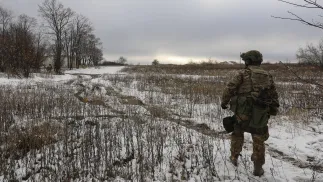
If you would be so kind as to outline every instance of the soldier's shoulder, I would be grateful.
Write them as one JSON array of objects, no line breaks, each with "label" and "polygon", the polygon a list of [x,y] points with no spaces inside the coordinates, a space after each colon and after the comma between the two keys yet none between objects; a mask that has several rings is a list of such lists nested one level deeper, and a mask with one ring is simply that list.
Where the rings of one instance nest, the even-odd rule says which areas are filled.
[{"label": "soldier's shoulder", "polygon": [[245,68],[240,70],[239,71],[238,69],[237,74],[241,76],[245,76],[250,75],[251,71],[250,69]]},{"label": "soldier's shoulder", "polygon": [[236,75],[242,75],[246,73],[247,69],[240,69],[236,71]]},{"label": "soldier's shoulder", "polygon": [[232,72],[234,74],[231,76],[238,77],[239,77],[243,75],[244,74],[244,70],[236,70]]},{"label": "soldier's shoulder", "polygon": [[243,79],[244,75],[246,74],[244,69],[240,69],[242,70],[237,70],[234,72],[233,79],[235,80],[239,80]]}]

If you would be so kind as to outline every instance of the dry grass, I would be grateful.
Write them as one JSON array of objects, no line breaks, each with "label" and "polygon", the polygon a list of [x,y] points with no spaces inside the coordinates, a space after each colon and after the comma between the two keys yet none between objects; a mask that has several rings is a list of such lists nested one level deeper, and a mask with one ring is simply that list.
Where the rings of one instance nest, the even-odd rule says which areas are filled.
[{"label": "dry grass", "polygon": [[7,157],[12,156],[16,159],[22,158],[24,156],[31,150],[38,150],[47,145],[57,142],[62,135],[62,130],[61,132],[62,127],[57,123],[53,122],[41,122],[43,123],[38,123],[34,125],[29,126],[25,128],[22,128],[18,126],[11,128],[7,137],[7,141],[9,145],[7,149]]},{"label": "dry grass", "polygon": [[[136,77],[140,81],[137,88],[142,91],[148,91],[158,88],[162,93],[176,95],[178,94],[183,95],[193,103],[195,104],[202,103],[218,103],[218,98],[222,93],[225,85],[232,77],[236,71],[244,66],[238,64],[234,65],[216,64],[189,64],[187,65],[169,65],[147,66],[134,66],[128,67],[124,70],[131,73],[139,73]],[[261,66],[273,75],[280,98],[281,108],[281,114],[285,114],[289,116],[301,116],[310,115],[317,116],[319,112],[323,109],[323,93],[321,88],[314,85],[317,83],[323,83],[323,72],[322,68],[318,67],[295,64],[265,64]],[[296,73],[301,79],[300,79],[293,74]],[[190,76],[192,75],[200,75],[200,77]],[[303,94],[295,94],[295,92],[301,93]]]},{"label": "dry grass", "polygon": [[[177,65],[167,64],[165,65],[149,66],[145,65],[129,66],[123,69],[123,71],[131,73],[154,74],[158,73],[159,74],[172,74],[179,75],[177,74],[190,75],[194,75],[217,76],[231,76],[236,70],[243,69],[245,65],[235,64],[232,65],[228,64],[195,64]],[[317,77],[322,77],[323,72],[322,68],[313,66],[302,65],[298,64],[263,64],[262,66],[265,70],[270,71],[275,78],[280,81],[286,81],[297,80],[297,78],[293,77],[290,71],[285,67],[287,66],[289,67],[301,76],[310,81]]]},{"label": "dry grass", "polygon": [[223,77],[208,77],[210,76],[202,77],[195,77],[193,76],[183,77],[176,75],[165,75],[148,74],[144,75],[138,75],[135,77],[140,81],[137,85],[137,89],[141,91],[147,91],[157,90],[161,92],[166,94],[170,94],[175,96],[179,94],[184,96],[192,101],[194,100],[197,102],[204,103],[207,101],[213,102],[216,98],[216,96],[221,94],[225,85]]},{"label": "dry grass", "polygon": [[[219,103],[219,98],[226,83],[237,69],[239,65],[230,66],[226,65],[162,65],[158,66],[134,66],[126,69],[130,72],[138,74],[120,75],[106,75],[101,78],[110,83],[105,89],[110,102],[81,95],[74,96],[73,91],[68,87],[44,85],[38,86],[4,87],[0,88],[0,98],[2,102],[0,109],[0,141],[4,147],[0,149],[0,175],[4,175],[6,179],[16,179],[14,175],[10,176],[7,171],[17,169],[15,159],[22,159],[22,166],[29,169],[41,160],[41,167],[29,171],[26,179],[36,174],[44,181],[82,180],[86,181],[89,175],[93,176],[102,181],[113,181],[117,175],[133,181],[142,181],[155,178],[160,180],[162,175],[167,172],[158,167],[163,165],[170,166],[182,170],[185,175],[179,174],[173,169],[174,175],[186,180],[193,176],[193,172],[208,161],[209,168],[205,169],[209,176],[215,175],[209,181],[221,178],[216,175],[217,171],[225,170],[225,166],[218,165],[224,155],[220,145],[225,142],[219,137],[212,138],[206,133],[210,128],[205,124],[196,125],[192,122],[186,122],[188,117],[195,118],[207,119],[213,122],[212,118],[220,119],[224,115],[222,110],[216,107]],[[322,91],[308,84],[301,84],[293,82],[294,76],[279,65],[263,65],[275,75],[275,81],[280,81],[277,87],[280,97],[282,115],[290,116],[315,115],[320,109],[307,110],[306,106],[323,104],[323,98],[317,96]],[[304,71],[301,77],[314,79],[319,82],[322,77],[321,72],[310,68],[293,66],[292,69],[299,69]],[[123,88],[140,92],[144,96],[139,98],[120,94]],[[196,165],[191,167],[196,169],[187,169],[183,166],[176,166],[177,160],[190,162],[195,161]],[[193,150],[191,158],[185,156],[185,150]],[[64,168],[65,175],[50,168]],[[302,91],[303,94],[292,94],[292,90]],[[170,154],[177,151],[176,158]],[[91,85],[91,81],[83,83]],[[193,146],[192,140],[197,140]],[[201,76],[187,76],[196,74]],[[108,116],[103,118],[94,116]],[[172,149],[170,153],[164,151]]]}]

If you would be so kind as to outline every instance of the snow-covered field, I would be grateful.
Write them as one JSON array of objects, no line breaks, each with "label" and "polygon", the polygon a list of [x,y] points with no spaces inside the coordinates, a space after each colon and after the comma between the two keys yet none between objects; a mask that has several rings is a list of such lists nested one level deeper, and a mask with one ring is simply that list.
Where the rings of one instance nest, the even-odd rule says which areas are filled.
[{"label": "snow-covered field", "polygon": [[82,69],[78,69],[65,71],[66,74],[90,74],[94,75],[99,74],[99,75],[106,74],[115,74],[119,72],[123,67],[124,66],[109,66],[111,67],[105,66],[107,67],[101,66],[102,67],[98,66],[99,67],[93,67]]},{"label": "snow-covered field", "polygon": [[[270,119],[270,137],[266,144],[266,154],[265,175],[259,178],[252,175],[253,166],[250,158],[252,151],[252,140],[250,134],[245,134],[245,143],[239,167],[232,166],[228,161],[230,150],[230,135],[223,132],[222,118],[232,114],[219,108],[219,97],[224,85],[223,77],[213,77],[192,75],[130,74],[119,71],[124,67],[100,67],[67,71],[62,75],[50,75],[34,74],[32,79],[7,79],[4,74],[0,79],[0,99],[2,100],[0,122],[0,181],[197,181],[323,181],[323,133],[322,114],[319,109],[305,110],[298,107],[308,103],[302,98],[289,94],[290,89],[300,89],[301,85],[285,84],[278,84],[278,90],[281,96],[281,114]],[[305,89],[316,89],[310,87]]]}]

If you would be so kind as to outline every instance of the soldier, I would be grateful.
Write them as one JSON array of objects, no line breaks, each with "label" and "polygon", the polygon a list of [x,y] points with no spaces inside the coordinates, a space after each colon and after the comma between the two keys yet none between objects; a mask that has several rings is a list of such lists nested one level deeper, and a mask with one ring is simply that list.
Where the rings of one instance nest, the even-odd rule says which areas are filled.
[{"label": "soldier", "polygon": [[278,99],[278,95],[271,74],[260,67],[263,60],[262,54],[258,51],[252,50],[240,55],[245,64],[245,68],[239,71],[227,85],[223,92],[221,100],[221,105],[222,109],[228,109],[227,105],[230,104],[230,110],[234,112],[234,117],[236,121],[234,125],[234,130],[231,136],[231,153],[230,160],[236,167],[238,164],[238,158],[242,150],[244,139],[244,132],[248,132],[251,133],[253,141],[253,152],[251,159],[254,164],[254,169],[253,174],[256,176],[262,176],[264,173],[263,166],[265,162],[265,146],[264,142],[269,138],[268,127],[267,125],[270,115],[276,115],[279,106]]}]

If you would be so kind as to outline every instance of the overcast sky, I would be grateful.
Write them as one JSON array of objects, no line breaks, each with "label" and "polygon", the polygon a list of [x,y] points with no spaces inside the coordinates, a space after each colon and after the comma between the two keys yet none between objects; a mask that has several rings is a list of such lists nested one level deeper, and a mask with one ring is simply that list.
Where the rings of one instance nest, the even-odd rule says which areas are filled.
[{"label": "overcast sky", "polygon": [[[186,63],[190,60],[196,61],[210,59],[224,61],[239,61],[239,53],[254,49],[258,50],[263,53],[264,60],[274,62],[278,61],[295,60],[295,54],[299,47],[303,47],[310,43],[317,44],[322,37],[322,30],[304,25],[295,21],[279,20],[270,16],[289,16],[287,10],[292,11],[310,20],[319,16],[321,11],[293,7],[275,0],[60,0],[65,7],[69,7],[74,11],[88,17],[95,27],[95,34],[103,41],[104,57],[108,60],[116,60],[121,56],[126,57],[130,63],[135,63],[145,64],[150,63],[156,58],[162,63]],[[44,0],[0,0],[0,5],[12,10],[16,16],[23,13],[41,19],[38,15],[38,6]],[[302,3],[302,0],[292,0],[290,1]]]}]

